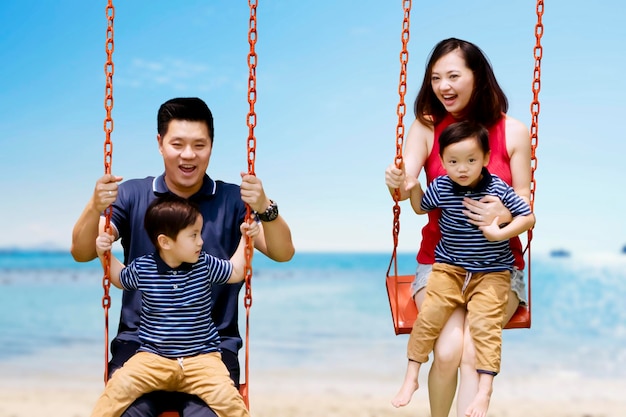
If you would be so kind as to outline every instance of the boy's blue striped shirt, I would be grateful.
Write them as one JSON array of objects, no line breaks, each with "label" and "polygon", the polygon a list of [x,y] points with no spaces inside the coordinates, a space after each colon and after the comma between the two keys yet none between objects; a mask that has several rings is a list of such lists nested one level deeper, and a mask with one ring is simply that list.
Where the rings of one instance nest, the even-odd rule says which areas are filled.
[{"label": "boy's blue striped shirt", "polygon": [[476,188],[472,189],[460,186],[452,181],[447,175],[436,178],[427,188],[421,203],[421,209],[428,211],[441,207],[441,214],[439,222],[442,237],[435,249],[435,261],[460,266],[471,272],[486,272],[508,270],[513,269],[514,259],[508,240],[495,242],[488,241],[477,227],[468,222],[468,218],[462,212],[465,208],[462,203],[464,196],[478,201],[485,196],[490,195],[498,197],[511,213],[513,217],[531,214],[530,206],[520,197],[515,193],[513,189],[500,178],[483,169],[483,177]]},{"label": "boy's blue striped shirt", "polygon": [[142,304],[139,335],[142,345],[139,350],[150,352],[169,358],[183,357],[218,351],[219,335],[211,316],[212,308],[211,288],[213,284],[225,284],[232,274],[232,265],[230,261],[216,258],[201,251],[199,260],[194,264],[183,264],[177,268],[171,268],[155,253],[139,257],[121,271],[120,280],[123,288],[129,290],[139,289],[142,295]]}]

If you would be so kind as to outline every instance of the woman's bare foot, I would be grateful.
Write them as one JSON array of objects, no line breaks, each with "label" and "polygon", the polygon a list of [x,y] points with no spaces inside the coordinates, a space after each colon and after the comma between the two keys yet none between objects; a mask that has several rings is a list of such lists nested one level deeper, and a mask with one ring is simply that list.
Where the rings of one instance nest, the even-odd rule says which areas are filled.
[{"label": "woman's bare foot", "polygon": [[419,388],[418,379],[420,365],[421,364],[413,361],[409,361],[404,381],[399,391],[396,395],[391,402],[393,406],[397,408],[405,406],[409,403],[415,391]]},{"label": "woman's bare foot", "polygon": [[465,417],[486,417],[488,408],[489,407],[491,394],[488,392],[480,391],[480,389],[468,407],[465,413]]}]

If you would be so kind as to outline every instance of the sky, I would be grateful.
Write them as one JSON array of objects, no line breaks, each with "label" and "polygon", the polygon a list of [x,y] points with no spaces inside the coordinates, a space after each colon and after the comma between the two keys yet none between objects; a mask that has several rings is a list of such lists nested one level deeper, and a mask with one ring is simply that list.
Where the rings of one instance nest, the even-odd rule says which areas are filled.
[{"label": "sky", "polygon": [[[384,169],[394,160],[403,1],[384,0],[298,2],[285,0],[259,0],[257,12],[257,137],[256,173],[291,227],[297,251],[392,251],[393,203],[384,183]],[[69,248],[72,227],[92,192],[96,179],[103,174],[106,0],[9,0],[0,3],[0,174],[3,192],[0,198],[0,248]],[[563,248],[574,253],[619,252],[626,243],[626,193],[622,192],[626,173],[626,124],[620,122],[626,113],[626,78],[622,73],[625,66],[626,4],[620,0],[606,0],[593,6],[581,0],[549,0],[545,3],[535,201],[536,226],[532,245],[534,254]],[[205,100],[215,116],[215,143],[208,173],[214,178],[237,183],[246,166],[249,2],[228,0],[135,0],[115,2],[114,41],[113,173],[126,179],[160,174],[164,168],[156,144],[156,112],[161,103],[173,97],[198,96]],[[487,54],[510,103],[509,114],[530,126],[536,14],[534,1],[455,0],[436,2],[412,1],[405,125],[412,123],[412,103],[420,84],[428,54],[438,41],[452,36],[475,42]],[[413,214],[407,201],[402,206],[399,252],[416,252],[425,218]]]}]

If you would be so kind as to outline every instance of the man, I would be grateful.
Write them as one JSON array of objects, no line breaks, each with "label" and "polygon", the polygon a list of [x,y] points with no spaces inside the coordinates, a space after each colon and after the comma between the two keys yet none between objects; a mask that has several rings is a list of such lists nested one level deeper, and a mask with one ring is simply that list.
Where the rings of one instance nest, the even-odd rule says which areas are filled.
[{"label": "man", "polygon": [[[157,115],[158,147],[164,161],[165,172],[161,176],[129,180],[120,184],[122,177],[107,174],[98,180],[91,198],[73,228],[71,253],[76,261],[85,262],[96,258],[96,239],[106,222],[101,214],[109,205],[113,204],[112,232],[116,239],[120,237],[124,253],[124,263],[128,264],[134,259],[155,250],[143,227],[146,208],[156,196],[172,193],[195,202],[200,208],[204,221],[202,235],[204,242],[203,248],[208,254],[228,260],[235,251],[241,235],[239,227],[245,217],[245,202],[255,211],[262,223],[261,231],[254,241],[255,248],[273,260],[283,262],[292,259],[294,250],[289,227],[278,212],[277,205],[266,196],[261,181],[255,176],[243,174],[241,186],[212,180],[206,173],[210,159],[214,137],[213,118],[209,107],[199,98],[175,98],[161,105]],[[237,355],[242,343],[238,328],[238,296],[242,283],[221,286],[213,292],[214,309],[213,315],[221,340],[222,359],[229,370],[235,384],[239,386],[239,365]],[[109,376],[135,353],[139,345],[138,330],[141,299],[139,292],[124,291],[119,329],[111,345],[112,358],[109,364]],[[122,417],[157,416],[166,408],[176,408],[186,417],[216,417],[214,413],[198,398],[184,394],[158,392],[143,396],[127,409]]]}]

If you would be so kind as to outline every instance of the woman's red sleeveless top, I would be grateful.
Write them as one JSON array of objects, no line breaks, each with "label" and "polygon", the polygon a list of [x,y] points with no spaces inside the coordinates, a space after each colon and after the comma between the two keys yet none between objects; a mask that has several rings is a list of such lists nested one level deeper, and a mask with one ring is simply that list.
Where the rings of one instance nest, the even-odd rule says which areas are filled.
[{"label": "woman's red sleeveless top", "polygon": [[[487,167],[490,173],[495,174],[508,184],[512,186],[512,178],[510,166],[510,160],[506,146],[506,136],[505,131],[506,117],[504,116],[488,129],[491,154],[489,163]],[[440,216],[440,209],[428,212],[428,222],[422,230],[422,241],[416,260],[421,264],[431,264],[435,263],[434,254],[435,248],[441,237],[438,221]],[[425,163],[424,168],[428,185],[432,182],[434,178],[446,174],[445,170],[441,163],[439,155],[439,138],[442,132],[446,127],[456,121],[449,113],[443,120],[435,125],[433,147]],[[510,240],[510,245],[515,258],[515,266],[520,269],[524,268],[522,245],[518,236]]]}]

